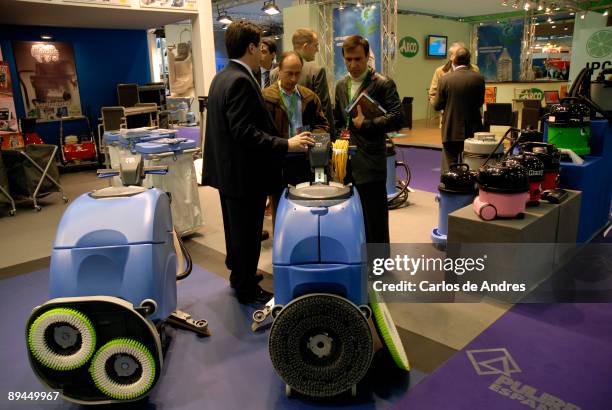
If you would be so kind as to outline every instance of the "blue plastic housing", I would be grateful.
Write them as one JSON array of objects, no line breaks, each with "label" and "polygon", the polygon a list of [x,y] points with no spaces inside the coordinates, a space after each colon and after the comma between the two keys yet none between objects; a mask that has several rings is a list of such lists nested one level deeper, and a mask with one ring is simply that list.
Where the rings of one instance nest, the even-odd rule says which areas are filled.
[{"label": "blue plastic housing", "polygon": [[283,194],[276,213],[273,261],[275,303],[283,305],[300,296],[312,293],[331,293],[345,297],[358,305],[367,304],[367,273],[365,267],[365,231],[361,205],[357,191],[353,189],[351,198],[341,201],[329,201],[329,205],[321,205],[320,201],[297,201],[289,199],[286,190]]},{"label": "blue plastic housing", "polygon": [[157,309],[150,319],[154,321],[167,318],[176,308],[176,283],[177,261],[173,240],[173,228],[168,195],[157,189],[151,189],[133,196],[96,199],[87,194],[81,195],[68,207],[59,224],[51,257],[50,276],[50,298],[81,296],[115,296],[131,302],[135,306],[139,306],[144,299],[152,299],[157,305]]}]

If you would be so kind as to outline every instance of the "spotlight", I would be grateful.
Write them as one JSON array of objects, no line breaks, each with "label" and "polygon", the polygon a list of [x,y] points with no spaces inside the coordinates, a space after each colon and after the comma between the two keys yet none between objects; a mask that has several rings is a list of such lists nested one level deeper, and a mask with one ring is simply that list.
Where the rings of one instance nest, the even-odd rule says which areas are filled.
[{"label": "spotlight", "polygon": [[580,18],[584,20],[586,15],[586,12],[582,12],[584,13],[581,13]]},{"label": "spotlight", "polygon": [[360,1],[358,1],[356,5],[357,8],[362,8],[362,5]]},{"label": "spotlight", "polygon": [[568,28],[566,25],[564,28],[564,31],[567,31],[568,29]]},{"label": "spotlight", "polygon": [[556,28],[556,25],[552,25],[551,28],[554,29]]},{"label": "spotlight", "polygon": [[40,35],[40,37],[42,40],[52,40],[53,38],[53,36],[49,34],[44,34]]},{"label": "spotlight", "polygon": [[508,5],[508,0],[503,0],[502,2],[502,6],[503,6],[507,7]]},{"label": "spotlight", "polygon": [[272,15],[276,15],[280,13],[280,11],[276,4],[275,5],[275,0],[264,1],[264,5],[261,10],[266,14],[272,16]]},{"label": "spotlight", "polygon": [[501,23],[500,20],[497,20],[496,23],[499,24]]},{"label": "spotlight", "polygon": [[341,1],[338,7],[339,10],[344,10],[345,6],[343,1]]},{"label": "spotlight", "polygon": [[609,9],[606,9],[603,14],[603,16],[608,16],[609,14]]},{"label": "spotlight", "polygon": [[280,40],[280,37],[277,35],[275,35],[274,38],[276,40]]},{"label": "spotlight", "polygon": [[519,2],[518,0],[514,0],[512,7],[516,9],[519,7]]},{"label": "spotlight", "polygon": [[[225,25],[228,25],[232,23],[232,20],[228,13],[225,11],[221,12],[219,9],[219,7],[217,7],[218,14],[217,21],[218,22]],[[226,28],[227,27],[223,28],[226,29]]]},{"label": "spotlight", "polygon": [[551,17],[548,17],[548,18],[547,22],[550,23],[554,22],[553,21]]},{"label": "spotlight", "polygon": [[543,10],[543,5],[542,3],[538,3],[538,5],[537,10],[539,11]]},{"label": "spotlight", "polygon": [[529,10],[531,5],[530,4],[529,2],[525,2],[524,6],[524,10],[527,11]]},{"label": "spotlight", "polygon": [[376,9],[376,5],[374,4],[372,4],[371,7],[372,10]]}]

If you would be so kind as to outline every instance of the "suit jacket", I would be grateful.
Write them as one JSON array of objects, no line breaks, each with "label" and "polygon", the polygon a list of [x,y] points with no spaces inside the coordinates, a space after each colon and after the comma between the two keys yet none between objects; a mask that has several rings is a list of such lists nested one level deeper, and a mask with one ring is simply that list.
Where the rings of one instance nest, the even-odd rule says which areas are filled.
[{"label": "suit jacket", "polygon": [[[335,135],[333,115],[333,110],[326,75],[326,70],[313,61],[310,62],[304,61],[301,76],[298,84],[310,89],[316,93],[320,100],[325,115],[330,125],[330,134]],[[270,80],[271,78],[271,84],[278,80],[278,67],[271,71]]]},{"label": "suit jacket", "polygon": [[[329,124],[322,110],[321,104],[317,95],[312,91],[302,86],[297,86],[302,99],[301,107],[302,109],[302,122],[304,126],[309,126],[312,133],[325,133],[329,132]],[[279,86],[278,82],[274,82],[271,86],[264,89],[263,94],[268,110],[274,120],[276,126],[280,133],[279,135],[285,138],[289,138],[289,123],[287,109],[281,100]]]},{"label": "suit jacket", "polygon": [[[442,76],[448,73],[453,71],[452,64],[449,60],[445,65],[439,67],[435,70],[428,92],[429,100],[431,104],[433,104],[437,91],[439,80]],[[475,65],[471,63],[471,70],[479,73],[479,68]]]},{"label": "suit jacket", "polygon": [[[386,133],[401,129],[403,120],[400,100],[394,81],[371,70],[370,74],[365,78],[360,89],[354,95],[359,95],[364,90],[388,112],[384,116],[364,120],[361,129],[356,129],[351,121],[349,121],[349,128],[351,135],[351,144],[356,145],[357,149],[351,160],[352,176],[354,181],[359,184],[371,182],[380,182],[386,180]],[[347,88],[349,74],[336,83],[334,116],[336,129],[340,130],[346,126],[347,116],[344,110],[350,105]]]},{"label": "suit jacket", "polygon": [[485,81],[482,75],[466,68],[462,68],[449,73],[440,78],[438,89],[433,105],[436,110],[444,110],[442,121],[442,142],[462,141],[473,136],[474,132],[481,131],[483,127],[480,109],[484,103]]},{"label": "suit jacket", "polygon": [[226,67],[214,77],[210,87],[209,94],[205,142],[203,173],[203,184],[217,188],[223,195],[239,198],[255,194],[266,195],[276,192],[281,184],[281,173],[282,161],[288,149],[288,141],[280,137],[273,121],[267,110],[259,86],[247,70],[248,69],[231,60]]}]

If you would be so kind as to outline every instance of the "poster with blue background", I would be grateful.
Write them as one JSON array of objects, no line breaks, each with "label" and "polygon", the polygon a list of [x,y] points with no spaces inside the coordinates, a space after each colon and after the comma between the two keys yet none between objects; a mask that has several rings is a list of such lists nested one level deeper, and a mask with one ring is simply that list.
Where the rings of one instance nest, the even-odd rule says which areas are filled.
[{"label": "poster with blue background", "polygon": [[344,10],[334,9],[333,21],[334,53],[335,81],[337,81],[347,73],[342,54],[342,44],[345,38],[352,35],[360,35],[368,39],[370,46],[370,65],[374,66],[378,72],[381,70],[381,66],[380,11],[379,7],[366,6],[362,8],[352,7],[346,7]]},{"label": "poster with blue background", "polygon": [[523,32],[523,22],[518,20],[505,22],[501,24],[486,24],[478,27],[478,59],[477,64],[486,81],[494,81],[498,82],[509,81],[518,81],[520,74],[520,65],[521,47]]}]

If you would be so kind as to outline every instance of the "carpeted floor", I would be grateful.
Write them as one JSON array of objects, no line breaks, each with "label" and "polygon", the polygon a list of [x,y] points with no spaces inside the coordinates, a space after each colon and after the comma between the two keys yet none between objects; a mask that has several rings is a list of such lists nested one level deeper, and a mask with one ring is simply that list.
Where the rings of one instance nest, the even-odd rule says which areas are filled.
[{"label": "carpeted floor", "polygon": [[[275,373],[268,355],[268,332],[253,333],[250,329],[252,309],[238,304],[224,279],[196,265],[191,276],[178,284],[178,307],[192,314],[195,318],[208,320],[212,337],[202,338],[183,330],[171,330],[172,341],[166,356],[160,380],[147,402],[138,404],[140,408],[159,409],[167,408],[176,409],[309,409],[320,408],[321,404],[305,398],[287,398],[282,382]],[[0,384],[4,391],[44,391],[43,387],[36,378],[28,363],[23,327],[33,307],[47,300],[48,271],[46,269],[0,281],[0,307],[5,314],[0,322],[0,331],[3,341],[0,351]],[[343,408],[360,409],[387,408],[425,377],[415,369],[408,376],[380,368],[366,376],[358,391],[358,397],[352,401],[348,396],[324,402],[324,408]],[[0,408],[52,409],[77,407],[61,400],[54,402],[8,402],[5,396],[0,398]]]}]

